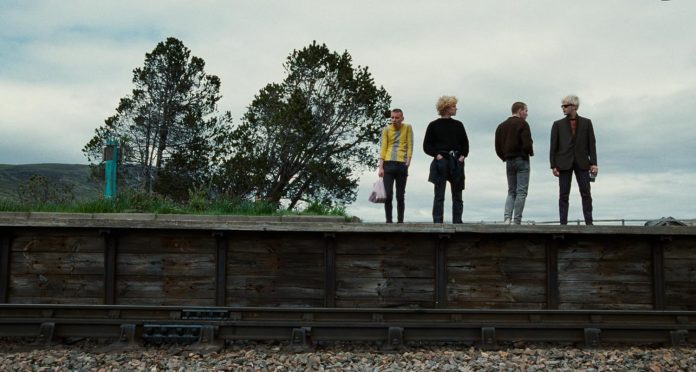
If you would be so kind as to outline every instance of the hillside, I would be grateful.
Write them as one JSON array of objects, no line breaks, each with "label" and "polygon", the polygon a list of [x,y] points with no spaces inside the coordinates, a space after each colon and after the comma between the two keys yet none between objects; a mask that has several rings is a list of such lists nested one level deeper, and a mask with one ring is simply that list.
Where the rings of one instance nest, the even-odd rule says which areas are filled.
[{"label": "hillside", "polygon": [[71,186],[77,200],[84,200],[96,198],[102,193],[103,186],[97,182],[90,179],[90,171],[88,165],[75,164],[56,164],[49,163],[45,164],[36,164],[10,165],[0,164],[0,199],[18,200],[18,195],[17,190],[19,185],[26,183],[32,175],[40,175],[47,178],[51,182],[58,182],[62,184]]}]

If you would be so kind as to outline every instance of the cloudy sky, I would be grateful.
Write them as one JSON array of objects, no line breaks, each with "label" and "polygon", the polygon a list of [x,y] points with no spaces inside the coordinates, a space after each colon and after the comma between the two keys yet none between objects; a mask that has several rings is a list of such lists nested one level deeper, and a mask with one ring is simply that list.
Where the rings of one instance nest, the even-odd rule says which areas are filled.
[{"label": "cloudy sky", "polygon": [[[518,100],[527,102],[536,155],[532,160],[532,174],[524,221],[557,221],[557,181],[548,168],[548,146],[551,123],[561,117],[560,100],[565,94],[577,94],[581,100],[580,114],[593,120],[597,140],[600,174],[593,188],[595,219],[696,218],[696,123],[692,110],[696,109],[696,2],[691,0],[593,0],[401,1],[48,1],[0,0],[0,164],[58,163],[87,163],[80,150],[106,118],[114,113],[118,100],[131,92],[132,69],[143,65],[144,55],[169,36],[176,37],[207,63],[206,72],[221,77],[223,98],[219,109],[232,111],[237,123],[256,93],[267,84],[283,80],[282,64],[289,53],[316,41],[338,52],[348,51],[357,65],[368,66],[377,84],[384,86],[415,130],[415,156],[407,186],[406,222],[431,221],[432,185],[427,182],[428,157],[420,149],[426,125],[436,117],[434,103],[443,93],[460,98],[458,119],[464,122],[472,147],[467,163],[464,221],[500,222],[506,193],[505,165],[496,158],[493,146],[494,129],[509,115],[510,104]],[[377,171],[362,174],[358,200],[348,208],[350,213],[372,222],[383,221],[383,209],[366,201]],[[572,184],[570,220],[582,218],[576,184]],[[451,201],[447,194],[447,220]]]}]

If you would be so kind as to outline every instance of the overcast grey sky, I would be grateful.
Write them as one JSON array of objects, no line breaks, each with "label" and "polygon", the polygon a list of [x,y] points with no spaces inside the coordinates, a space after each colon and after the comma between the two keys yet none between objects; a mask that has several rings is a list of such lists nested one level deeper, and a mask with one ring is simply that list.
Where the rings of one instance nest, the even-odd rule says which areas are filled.
[{"label": "overcast grey sky", "polygon": [[[607,0],[405,1],[22,1],[0,0],[0,164],[87,163],[80,150],[106,118],[114,113],[119,99],[131,92],[132,69],[143,65],[144,55],[169,36],[176,37],[207,63],[206,72],[221,77],[223,97],[219,109],[232,111],[236,123],[261,87],[284,79],[282,64],[289,53],[316,41],[336,51],[349,51],[356,65],[368,66],[377,84],[384,86],[415,131],[414,159],[407,185],[406,222],[431,221],[432,185],[427,182],[428,159],[421,147],[426,125],[437,116],[433,104],[443,94],[459,97],[458,119],[464,122],[471,144],[464,201],[464,221],[500,221],[506,192],[504,165],[494,154],[493,137],[496,126],[508,116],[511,103],[518,100],[528,103],[536,156],[532,158],[532,174],[524,220],[557,220],[557,181],[548,168],[548,146],[551,123],[562,116],[559,100],[568,93],[581,97],[580,114],[593,120],[597,140],[600,175],[593,187],[595,219],[629,218],[695,218],[696,155],[693,110],[696,106],[696,0]],[[362,174],[358,199],[348,210],[367,221],[383,221],[383,209],[366,201],[377,171]],[[569,219],[581,218],[579,193],[573,183]],[[447,194],[446,211],[451,207]]]}]

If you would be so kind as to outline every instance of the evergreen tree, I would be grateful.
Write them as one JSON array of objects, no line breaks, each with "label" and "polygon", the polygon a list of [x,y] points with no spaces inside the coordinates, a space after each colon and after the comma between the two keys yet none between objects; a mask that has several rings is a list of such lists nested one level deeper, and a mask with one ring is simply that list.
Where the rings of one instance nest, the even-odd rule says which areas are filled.
[{"label": "evergreen tree", "polygon": [[134,69],[132,94],[121,99],[114,115],[106,119],[104,125],[96,129],[96,134],[82,150],[94,167],[100,167],[102,160],[102,149],[109,138],[117,138],[120,144],[119,178],[131,187],[150,193],[154,191],[179,199],[185,198],[190,188],[208,184],[212,178],[214,169],[211,165],[225,156],[228,146],[224,146],[231,131],[231,117],[229,113],[217,116],[217,103],[221,97],[219,93],[220,81],[216,75],[207,75],[204,70],[205,63],[202,58],[191,56],[190,50],[178,39],[171,37],[158,44],[153,51],[145,55],[144,66]]},{"label": "evergreen tree", "polygon": [[233,155],[223,166],[223,177],[228,193],[238,196],[262,198],[278,204],[282,200],[288,200],[290,210],[300,201],[314,201],[326,205],[350,203],[355,200],[359,172],[367,167],[373,167],[376,161],[375,144],[379,141],[380,130],[384,125],[384,112],[389,109],[390,97],[384,88],[375,86],[374,80],[366,67],[353,67],[351,56],[346,52],[340,54],[330,51],[327,46],[314,43],[302,49],[293,51],[284,64],[287,76],[282,82],[269,84],[256,95],[241,123],[232,134]]}]

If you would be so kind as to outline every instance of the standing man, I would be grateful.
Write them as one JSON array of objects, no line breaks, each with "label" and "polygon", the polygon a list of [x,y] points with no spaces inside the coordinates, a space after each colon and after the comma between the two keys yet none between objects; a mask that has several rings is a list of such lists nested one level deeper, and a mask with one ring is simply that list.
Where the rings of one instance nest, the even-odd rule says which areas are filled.
[{"label": "standing man", "polygon": [[386,223],[392,223],[392,204],[394,183],[396,183],[397,217],[397,223],[403,223],[404,219],[405,201],[405,189],[408,173],[408,168],[411,162],[413,147],[413,136],[412,127],[408,124],[403,122],[404,118],[402,109],[395,108],[391,111],[390,124],[382,129],[380,145],[379,167],[378,171],[379,177],[383,177],[384,184],[386,192],[385,209]]},{"label": "standing man", "polygon": [[528,113],[527,105],[522,102],[514,102],[511,108],[512,116],[498,126],[495,133],[495,150],[499,158],[506,163],[506,168],[508,191],[504,212],[504,224],[510,224],[512,220],[517,225],[521,224],[522,216],[528,190],[530,175],[530,157],[534,155],[533,150],[533,142],[530,128],[526,120]]},{"label": "standing man", "polygon": [[445,191],[447,181],[450,182],[452,201],[452,221],[457,224],[462,222],[463,206],[462,193],[465,183],[464,162],[469,153],[469,141],[463,123],[451,118],[457,114],[457,99],[453,96],[441,96],[437,102],[436,108],[440,118],[433,121],[427,127],[423,145],[424,152],[433,157],[428,180],[434,184],[434,197],[432,213],[434,223],[443,223]]},{"label": "standing man", "polygon": [[567,224],[572,174],[574,173],[581,194],[583,214],[586,225],[593,225],[591,189],[590,191],[590,172],[594,175],[598,173],[595,137],[591,120],[578,115],[577,111],[579,107],[579,98],[573,94],[562,99],[561,107],[566,117],[553,123],[550,141],[550,165],[553,175],[559,178],[559,213],[561,226]]}]

